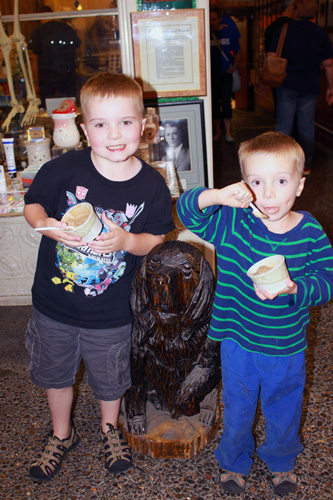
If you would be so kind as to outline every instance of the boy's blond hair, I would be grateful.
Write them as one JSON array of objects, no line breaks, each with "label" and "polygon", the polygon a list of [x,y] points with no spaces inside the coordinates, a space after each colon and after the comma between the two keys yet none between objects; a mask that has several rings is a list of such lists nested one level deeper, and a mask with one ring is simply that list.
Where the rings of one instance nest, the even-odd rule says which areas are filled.
[{"label": "boy's blond hair", "polygon": [[132,78],[124,74],[115,74],[108,72],[104,72],[98,74],[87,81],[82,88],[80,94],[80,100],[82,115],[84,121],[85,108],[90,98],[95,97],[106,98],[126,97],[136,99],[138,104],[138,109],[143,118],[144,113],[143,94],[142,89],[138,83]]},{"label": "boy's blond hair", "polygon": [[241,143],[238,153],[242,174],[244,171],[244,166],[248,158],[253,155],[260,154],[274,154],[278,156],[288,156],[290,160],[294,160],[296,165],[297,170],[302,177],[305,161],[305,156],[303,151],[299,144],[292,138],[280,132],[270,132],[267,132],[245,142]]}]

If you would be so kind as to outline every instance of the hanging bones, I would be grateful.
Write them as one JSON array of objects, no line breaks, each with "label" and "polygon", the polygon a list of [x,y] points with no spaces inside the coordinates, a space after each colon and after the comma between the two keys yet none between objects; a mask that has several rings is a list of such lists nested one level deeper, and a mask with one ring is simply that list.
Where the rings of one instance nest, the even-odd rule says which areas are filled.
[{"label": "hanging bones", "polygon": [[10,53],[13,47],[13,40],[15,43],[21,68],[23,73],[27,95],[28,106],[21,122],[21,126],[29,125],[35,122],[41,102],[37,97],[35,92],[31,66],[26,43],[24,36],[20,31],[19,14],[19,0],[14,0],[14,31],[10,38],[6,35],[3,27],[0,13],[0,46],[4,56],[7,74],[8,83],[11,99],[12,109],[8,115],[2,127],[8,132],[11,121],[16,114],[24,112],[24,107],[18,103],[16,98],[13,84],[10,60]]},{"label": "hanging bones", "polygon": [[19,113],[19,114],[24,113],[25,109],[21,104],[19,104],[16,98],[14,88],[11,70],[10,58],[10,54],[13,48],[13,40],[7,36],[4,30],[2,22],[0,16],[0,45],[4,58],[7,76],[9,90],[11,98],[11,104],[12,108],[2,126],[5,131],[8,132],[10,124],[15,115]]}]

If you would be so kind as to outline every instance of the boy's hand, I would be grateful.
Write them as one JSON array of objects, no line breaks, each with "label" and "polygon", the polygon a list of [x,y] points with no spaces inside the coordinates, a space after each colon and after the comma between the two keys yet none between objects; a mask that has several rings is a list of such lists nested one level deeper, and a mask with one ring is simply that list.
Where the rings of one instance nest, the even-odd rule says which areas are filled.
[{"label": "boy's hand", "polygon": [[221,193],[223,199],[227,195],[227,203],[225,200],[223,204],[233,207],[247,208],[250,202],[254,199],[251,191],[243,180],[238,183],[230,185],[225,188],[221,189],[220,192],[224,191],[224,193]]},{"label": "boy's hand", "polygon": [[253,195],[251,191],[244,181],[239,182],[220,189],[215,189],[203,191],[200,195],[198,201],[199,205],[199,209],[202,210],[207,207],[215,205],[223,205],[233,207],[247,208],[250,202],[254,199]]},{"label": "boy's hand", "polygon": [[284,289],[276,293],[270,293],[266,291],[262,291],[258,289],[256,285],[254,285],[254,289],[257,296],[262,300],[272,300],[276,297],[283,294],[296,294],[297,292],[297,284],[290,279],[291,278],[286,278],[285,280],[286,286]]},{"label": "boy's hand", "polygon": [[89,247],[93,250],[98,253],[108,253],[123,250],[126,248],[126,242],[129,236],[129,233],[123,229],[117,224],[108,219],[104,211],[101,217],[105,225],[109,227],[110,231],[102,234],[96,237],[96,239],[88,243]]},{"label": "boy's hand", "polygon": [[63,230],[67,225],[66,223],[53,218],[47,218],[39,227],[56,227],[60,229],[41,231],[37,231],[48,237],[64,244],[69,247],[76,247],[81,246],[87,244],[78,236],[71,235]]}]

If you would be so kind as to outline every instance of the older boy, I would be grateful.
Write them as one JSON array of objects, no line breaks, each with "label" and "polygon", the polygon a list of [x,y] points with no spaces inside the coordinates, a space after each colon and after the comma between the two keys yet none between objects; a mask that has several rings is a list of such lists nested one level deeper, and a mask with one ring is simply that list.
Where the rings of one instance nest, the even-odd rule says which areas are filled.
[{"label": "older boy", "polygon": [[[131,466],[131,453],[118,428],[118,417],[121,398],[130,386],[131,313],[129,302],[130,286],[140,258],[156,245],[164,241],[164,235],[174,227],[171,215],[171,196],[162,176],[135,156],[145,124],[141,88],[131,77],[102,73],[90,79],[81,90],[82,128],[91,146],[81,151],[68,153],[42,166],[25,198],[25,217],[32,227],[56,226],[60,229],[47,231],[42,238],[32,292],[34,311],[27,332],[27,346],[29,351],[31,378],[35,384],[46,389],[53,426],[53,432],[44,451],[31,466],[30,473],[35,480],[47,480],[56,474],[66,453],[77,445],[79,439],[70,420],[73,397],[73,385],[80,361],[84,360],[89,384],[100,402],[101,414],[101,437],[104,445],[106,469],[112,473],[123,472]],[[71,236],[62,229],[67,225],[60,220],[69,207],[84,201],[91,202],[104,225],[102,232],[93,242],[85,243],[77,236]]]},{"label": "older boy", "polygon": [[[258,454],[271,471],[271,481],[275,492],[281,496],[296,491],[297,479],[293,471],[297,455],[303,450],[299,434],[305,378],[304,351],[306,347],[306,327],[309,322],[309,306],[324,304],[331,299],[333,288],[333,249],[320,225],[309,213],[291,211],[295,198],[301,195],[305,180],[303,176],[304,154],[299,145],[291,138],[280,133],[269,132],[242,144],[239,151],[243,181],[218,190],[198,188],[183,194],[178,201],[179,217],[185,225],[199,236],[215,245],[217,254],[218,279],[209,336],[221,342],[221,350],[224,408],[224,428],[222,438],[215,453],[222,470],[221,485],[228,493],[239,494],[245,489],[246,477],[250,471],[255,445],[251,431],[255,417],[259,395],[266,422],[265,440],[257,449]],[[251,265],[272,254],[284,254],[292,278],[285,281],[285,289],[276,294],[258,290],[247,276],[247,271]],[[253,199],[261,211],[268,215],[267,219],[256,219],[248,205]]]}]

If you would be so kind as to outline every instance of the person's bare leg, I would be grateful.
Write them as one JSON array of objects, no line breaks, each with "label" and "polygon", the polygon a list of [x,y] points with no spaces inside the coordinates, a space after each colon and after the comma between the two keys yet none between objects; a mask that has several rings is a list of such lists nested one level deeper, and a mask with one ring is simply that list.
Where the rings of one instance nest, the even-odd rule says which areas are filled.
[{"label": "person's bare leg", "polygon": [[231,135],[231,119],[224,119],[224,125],[225,131],[225,135],[230,137]]},{"label": "person's bare leg", "polygon": [[216,141],[220,139],[221,133],[221,124],[220,119],[215,119],[213,120],[215,132],[213,140]]},{"label": "person's bare leg", "polygon": [[120,398],[114,401],[104,401],[100,400],[101,416],[101,428],[104,433],[108,431],[109,429],[107,425],[109,422],[116,430],[118,427],[118,420],[120,408],[121,400]]},{"label": "person's bare leg", "polygon": [[51,414],[53,426],[53,434],[61,440],[68,438],[71,431],[71,414],[73,399],[73,387],[67,387],[69,388],[55,389],[48,389],[47,394],[48,402]]}]

